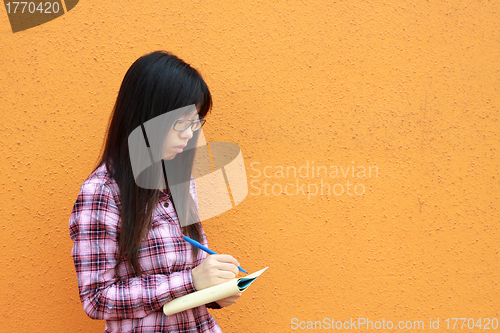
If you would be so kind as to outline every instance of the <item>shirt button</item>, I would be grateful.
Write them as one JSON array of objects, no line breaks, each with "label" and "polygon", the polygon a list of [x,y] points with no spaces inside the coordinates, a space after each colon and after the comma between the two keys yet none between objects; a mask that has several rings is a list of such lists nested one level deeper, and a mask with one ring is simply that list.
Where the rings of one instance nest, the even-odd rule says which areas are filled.
[{"label": "shirt button", "polygon": [[168,207],[169,205],[168,201],[167,203],[166,201],[164,204],[164,207]]}]

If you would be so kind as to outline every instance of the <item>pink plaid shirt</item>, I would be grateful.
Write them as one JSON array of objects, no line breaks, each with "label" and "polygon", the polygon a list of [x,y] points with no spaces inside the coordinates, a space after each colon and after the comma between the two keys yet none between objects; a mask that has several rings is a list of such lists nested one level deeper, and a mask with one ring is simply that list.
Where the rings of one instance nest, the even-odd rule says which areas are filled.
[{"label": "pink plaid shirt", "polygon": [[[191,269],[199,265],[206,256],[205,252],[200,251],[197,259],[194,263],[191,256],[191,245],[183,240],[177,216],[167,195],[161,192],[159,202],[154,212],[152,228],[142,243],[139,252],[139,263],[144,272],[141,278],[131,273],[131,266],[123,261],[119,263],[116,276],[114,269],[116,262],[118,246],[117,240],[120,226],[120,210],[121,204],[118,185],[110,176],[103,163],[83,183],[73,208],[69,222],[70,236],[74,243],[72,252],[78,280],[80,296],[84,311],[90,318],[106,320],[105,332],[221,332],[220,328],[206,308],[221,308],[216,302],[168,316],[164,315],[162,307],[165,303],[173,299],[196,291],[192,280]],[[190,190],[197,203],[195,181],[192,177]],[[202,244],[207,245],[207,240],[202,228]]]}]

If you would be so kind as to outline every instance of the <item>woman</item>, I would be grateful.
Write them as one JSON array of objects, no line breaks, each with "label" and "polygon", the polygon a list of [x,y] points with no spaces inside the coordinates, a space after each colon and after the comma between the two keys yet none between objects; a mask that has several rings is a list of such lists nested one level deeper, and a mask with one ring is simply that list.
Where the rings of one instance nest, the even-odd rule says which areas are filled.
[{"label": "woman", "polygon": [[[85,311],[90,318],[106,320],[105,332],[222,332],[206,308],[221,308],[235,303],[241,293],[231,297],[169,316],[163,315],[162,306],[173,299],[226,281],[237,276],[239,263],[230,255],[207,255],[183,240],[183,234],[207,246],[207,240],[201,225],[196,218],[197,212],[196,185],[190,173],[193,161],[193,152],[183,151],[197,146],[199,130],[212,105],[212,99],[206,84],[198,72],[180,59],[169,53],[159,50],[139,58],[126,73],[114,107],[102,156],[95,169],[81,187],[70,217],[69,229],[74,245],[72,252],[78,279],[80,297]],[[152,149],[154,140],[147,126],[160,118],[167,119],[160,161],[147,170],[147,179],[157,179],[163,170],[162,187],[138,186],[142,178],[133,171],[136,156],[131,156],[128,138],[134,129],[142,128],[148,150]],[[188,175],[188,182],[176,184],[176,200],[185,204],[184,216],[195,217],[188,223],[180,224],[168,183],[173,173]]]}]

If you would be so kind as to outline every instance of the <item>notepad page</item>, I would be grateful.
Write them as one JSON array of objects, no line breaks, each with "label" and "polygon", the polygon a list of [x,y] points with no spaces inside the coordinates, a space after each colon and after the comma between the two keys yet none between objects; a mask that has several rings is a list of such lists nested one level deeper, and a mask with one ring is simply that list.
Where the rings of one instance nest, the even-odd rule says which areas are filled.
[{"label": "notepad page", "polygon": [[256,278],[260,276],[265,270],[269,268],[270,267],[266,267],[266,268],[251,274],[245,277],[241,278],[239,278],[237,284],[238,288],[240,291],[244,291],[250,284],[254,282]]}]

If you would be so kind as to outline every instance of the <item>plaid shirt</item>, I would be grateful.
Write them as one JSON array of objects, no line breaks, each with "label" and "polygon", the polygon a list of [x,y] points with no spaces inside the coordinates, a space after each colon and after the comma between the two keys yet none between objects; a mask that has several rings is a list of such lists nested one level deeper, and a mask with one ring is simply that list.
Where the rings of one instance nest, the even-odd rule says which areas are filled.
[{"label": "plaid shirt", "polygon": [[[84,310],[90,318],[106,320],[105,332],[221,332],[220,328],[206,308],[222,308],[215,302],[168,316],[163,313],[162,306],[170,300],[196,291],[192,280],[191,269],[199,265],[206,256],[205,252],[200,251],[197,260],[193,262],[191,254],[191,245],[183,240],[177,216],[167,195],[161,191],[158,205],[154,210],[152,228],[141,244],[138,255],[143,274],[140,278],[131,272],[131,267],[125,260],[119,263],[116,276],[114,271],[117,255],[121,205],[118,185],[107,171],[106,167],[103,163],[83,183],[73,208],[69,222],[70,236],[74,243],[72,252],[78,280],[80,297]],[[195,181],[192,177],[190,191],[197,204]],[[207,246],[207,240],[202,228],[202,238],[201,243]]]}]

